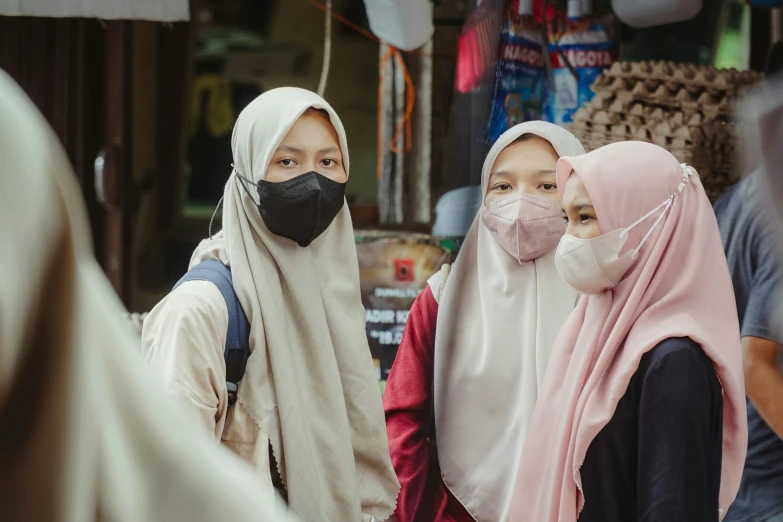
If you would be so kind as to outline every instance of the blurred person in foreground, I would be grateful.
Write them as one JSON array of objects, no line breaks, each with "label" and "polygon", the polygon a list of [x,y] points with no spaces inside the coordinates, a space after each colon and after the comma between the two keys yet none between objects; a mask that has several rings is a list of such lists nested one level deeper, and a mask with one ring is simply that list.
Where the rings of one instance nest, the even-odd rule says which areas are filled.
[{"label": "blurred person in foreground", "polygon": [[137,352],[137,342],[121,317],[122,308],[93,256],[87,217],[78,186],[65,155],[54,134],[22,90],[0,70],[0,243],[0,405],[0,519],[11,522],[165,521],[169,522],[248,521],[292,521],[287,515],[274,511],[274,498],[259,493],[261,486],[249,467],[227,451],[219,450],[182,418]]},{"label": "blurred person in foreground", "polygon": [[[733,282],[741,328],[748,415],[748,451],[741,486],[736,500],[725,519],[732,522],[783,522],[783,323],[783,316],[778,302],[781,296],[780,285],[783,280],[783,260],[780,255],[779,228],[775,227],[773,209],[767,205],[764,171],[757,169],[727,191],[714,206]],[[771,50],[766,69],[767,77],[780,72],[783,64],[783,42],[778,42]]]}]

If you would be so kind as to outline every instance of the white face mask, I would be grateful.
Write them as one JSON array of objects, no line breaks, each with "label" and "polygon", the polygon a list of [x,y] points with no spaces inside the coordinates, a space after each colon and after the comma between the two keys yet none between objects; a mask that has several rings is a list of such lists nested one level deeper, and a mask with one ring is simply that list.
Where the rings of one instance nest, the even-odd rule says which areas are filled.
[{"label": "white face mask", "polygon": [[[582,294],[595,295],[614,288],[637,259],[643,245],[663,219],[675,198],[682,191],[689,180],[689,176],[696,174],[694,168],[683,165],[682,181],[673,195],[625,229],[617,229],[592,239],[582,239],[569,235],[564,235],[559,243],[555,257],[556,265],[562,279]],[[629,231],[653,215],[660,207],[664,207],[657,219],[636,248],[628,251],[621,258],[619,254],[627,240]]]}]

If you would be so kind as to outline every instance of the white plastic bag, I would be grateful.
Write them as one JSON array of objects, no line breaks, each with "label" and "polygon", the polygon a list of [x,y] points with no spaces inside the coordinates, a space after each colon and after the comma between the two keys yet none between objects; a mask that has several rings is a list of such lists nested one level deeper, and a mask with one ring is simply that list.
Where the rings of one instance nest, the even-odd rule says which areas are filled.
[{"label": "white plastic bag", "polygon": [[612,0],[612,5],[615,15],[623,22],[631,27],[640,28],[650,27],[684,21],[694,18],[700,11],[702,6],[702,0]]},{"label": "white plastic bag", "polygon": [[432,18],[432,5],[430,0],[364,0],[371,29],[376,36],[386,43],[399,49],[407,51],[416,49],[424,45],[430,38],[434,30]]}]

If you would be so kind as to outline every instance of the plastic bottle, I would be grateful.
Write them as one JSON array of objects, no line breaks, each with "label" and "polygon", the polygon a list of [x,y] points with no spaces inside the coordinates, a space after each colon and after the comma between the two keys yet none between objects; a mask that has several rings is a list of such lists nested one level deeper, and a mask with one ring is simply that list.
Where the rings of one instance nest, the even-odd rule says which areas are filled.
[{"label": "plastic bottle", "polygon": [[533,0],[519,0],[518,14],[521,16],[532,16],[534,13]]},{"label": "plastic bottle", "polygon": [[582,0],[568,0],[567,9],[567,17],[571,20],[577,20],[581,18],[584,14],[582,10]]}]

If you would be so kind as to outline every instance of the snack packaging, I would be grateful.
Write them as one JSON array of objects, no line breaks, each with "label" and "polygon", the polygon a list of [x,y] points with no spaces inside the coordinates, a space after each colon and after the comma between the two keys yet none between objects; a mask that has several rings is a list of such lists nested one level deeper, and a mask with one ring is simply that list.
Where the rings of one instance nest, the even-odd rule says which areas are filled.
[{"label": "snack packaging", "polygon": [[600,17],[585,16],[581,18],[567,21],[561,34],[550,30],[551,40],[547,47],[552,73],[545,104],[545,119],[560,126],[569,123],[577,109],[591,100],[593,96],[591,86],[600,76],[607,69],[617,60],[618,52],[617,42],[613,39],[612,21],[611,17]]},{"label": "snack packaging", "polygon": [[[543,44],[543,35],[541,24],[532,16],[520,13],[519,0],[515,0],[509,5],[500,35],[490,114],[487,131],[487,142],[493,144],[501,134],[515,125],[524,121],[542,119],[546,92],[546,72],[544,67]],[[523,4],[521,11],[526,12]]]}]

